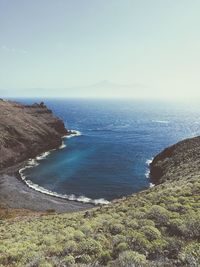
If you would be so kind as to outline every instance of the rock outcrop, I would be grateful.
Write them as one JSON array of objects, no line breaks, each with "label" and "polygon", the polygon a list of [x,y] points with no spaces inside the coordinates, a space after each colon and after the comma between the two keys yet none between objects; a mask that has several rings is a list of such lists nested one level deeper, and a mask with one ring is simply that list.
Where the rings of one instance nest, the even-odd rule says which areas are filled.
[{"label": "rock outcrop", "polygon": [[150,166],[150,175],[151,179],[154,184],[160,184],[164,182],[169,181],[187,180],[193,177],[200,177],[200,137],[194,137],[196,138],[187,139],[180,142],[172,146],[165,149],[159,154],[155,157]]},{"label": "rock outcrop", "polygon": [[15,102],[0,100],[0,170],[5,168],[16,164],[25,160],[29,158],[33,158],[40,153],[60,146],[62,141],[61,138],[64,135],[68,133],[62,121],[53,115],[52,111],[47,108],[44,103],[29,105],[23,105]]},{"label": "rock outcrop", "polygon": [[74,132],[66,130],[63,122],[58,118],[53,115],[52,111],[47,108],[44,103],[29,105],[23,105],[19,103],[4,100],[0,98],[0,211],[10,208],[13,209],[26,209],[36,211],[42,211],[53,210],[57,212],[70,212],[93,207],[91,204],[86,204],[75,201],[70,201],[45,194],[39,192],[29,187],[19,179],[17,174],[19,169],[26,165],[26,161],[30,158],[34,158],[39,154],[52,149],[57,148],[62,144],[62,136],[70,134]]}]

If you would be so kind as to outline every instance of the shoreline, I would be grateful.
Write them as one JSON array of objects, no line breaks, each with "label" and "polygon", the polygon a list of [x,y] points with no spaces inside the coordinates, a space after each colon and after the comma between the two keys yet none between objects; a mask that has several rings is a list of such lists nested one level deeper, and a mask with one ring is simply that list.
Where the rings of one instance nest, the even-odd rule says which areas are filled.
[{"label": "shoreline", "polygon": [[[28,160],[26,165],[24,167],[20,168],[16,174],[21,181],[28,187],[40,193],[66,200],[70,201],[74,201],[82,203],[88,203],[94,205],[106,205],[110,203],[110,202],[103,198],[97,199],[92,199],[83,195],[77,196],[73,194],[69,195],[65,194],[64,195],[53,191],[51,191],[39,185],[34,183],[30,180],[25,179],[28,178],[22,172],[28,168],[32,168],[39,165],[41,160],[45,160],[45,159],[49,154],[57,149],[51,149],[51,150],[43,152],[34,158]],[[62,142],[61,146],[58,147],[58,149],[61,149],[65,148],[66,146],[63,141],[63,139],[68,138],[76,137],[81,135],[81,133],[80,132],[75,130],[70,130],[71,134],[67,135],[64,135],[62,138]]]},{"label": "shoreline", "polygon": [[[44,160],[50,153],[58,149],[62,149],[66,147],[66,146],[63,141],[62,142],[62,144],[57,148],[46,151],[40,154],[34,158],[28,160],[26,165],[17,171],[16,175],[20,181],[21,180],[27,187],[28,187],[36,191],[46,195],[69,201],[73,201],[85,204],[91,204],[95,206],[103,205],[107,205],[113,201],[117,200],[119,199],[114,199],[111,201],[109,201],[103,198],[97,199],[92,199],[83,195],[77,196],[73,194],[69,195],[65,194],[64,195],[53,191],[51,191],[39,185],[34,183],[30,180],[27,180],[25,175],[23,175],[23,170],[37,166],[40,164],[38,161]],[[71,134],[62,136],[62,140],[64,139],[66,138],[70,138],[82,135],[81,132],[74,130],[70,130]],[[146,161],[147,169],[145,175],[146,179],[150,179],[150,166],[153,160],[153,156],[151,159],[147,159]],[[156,185],[150,182],[148,187],[147,189],[151,188],[155,186]]]},{"label": "shoreline", "polygon": [[[0,208],[23,209],[33,211],[44,212],[53,211],[58,213],[79,211],[84,210],[95,207],[95,204],[89,203],[85,203],[80,201],[74,200],[69,200],[65,198],[62,198],[57,195],[49,194],[40,191],[30,187],[26,182],[20,175],[20,170],[27,168],[27,162],[33,159],[28,159],[8,167],[0,171]],[[52,151],[63,148],[61,143],[61,145],[57,147],[41,153],[34,158],[45,157]],[[65,135],[60,139],[69,138],[80,135],[80,132],[76,133],[73,131],[68,131],[73,133]]]},{"label": "shoreline", "polygon": [[71,212],[91,208],[97,205],[109,204],[111,202],[102,198],[98,199],[92,199],[84,196],[66,195],[62,195],[56,192],[50,191],[34,183],[28,179],[23,172],[26,168],[31,168],[39,164],[41,160],[45,159],[51,152],[57,149],[64,149],[66,145],[63,139],[81,135],[80,132],[73,130],[67,130],[62,120],[54,116],[53,112],[42,102],[40,104],[26,105],[10,101],[0,101],[0,108],[3,111],[0,115],[2,124],[0,125],[2,134],[1,139],[0,176],[0,207],[19,209],[25,209],[37,211],[42,211],[53,210],[56,212]]},{"label": "shoreline", "polygon": [[0,176],[0,198],[1,208],[20,209],[24,209],[32,211],[38,211],[47,212],[50,210],[58,213],[67,212],[71,212],[89,209],[96,206],[89,204],[83,203],[75,201],[71,201],[66,199],[62,199],[55,196],[48,195],[35,190],[27,186],[20,178],[15,175],[9,175],[5,174]]},{"label": "shoreline", "polygon": [[[73,195],[69,196],[62,195],[58,193],[50,191],[40,186],[31,182],[31,181],[27,182],[26,177],[23,178],[23,175],[21,171],[25,170],[27,168],[31,168],[39,164],[37,160],[39,161],[45,159],[51,152],[56,150],[65,148],[67,146],[63,143],[63,139],[82,135],[79,131],[71,130],[72,133],[65,135],[61,137],[62,143],[61,145],[57,147],[41,153],[32,159],[28,159],[22,162],[9,167],[4,170],[0,170],[0,203],[6,204],[6,208],[21,209],[26,209],[31,211],[42,212],[52,210],[58,213],[72,212],[77,211],[85,210],[96,207],[94,206],[106,205],[112,202],[108,201],[104,199],[91,199],[83,196],[77,197]],[[150,175],[150,166],[153,160],[153,158],[146,160],[146,162],[148,169],[148,179],[151,180]],[[11,192],[15,194],[10,197],[12,198],[8,198],[5,196],[11,194]],[[150,183],[149,189],[155,186],[155,184]],[[27,197],[31,201],[27,201]],[[14,202],[16,198],[17,202]],[[19,190],[16,192],[15,190]]]}]

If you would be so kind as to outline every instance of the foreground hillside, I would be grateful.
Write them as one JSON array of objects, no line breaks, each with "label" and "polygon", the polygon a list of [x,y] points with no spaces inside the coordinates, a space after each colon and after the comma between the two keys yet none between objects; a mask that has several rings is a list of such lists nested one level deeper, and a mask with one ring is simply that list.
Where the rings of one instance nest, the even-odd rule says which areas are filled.
[{"label": "foreground hillside", "polygon": [[97,208],[82,212],[69,214],[61,214],[37,215],[11,219],[2,219],[0,227],[0,266],[38,266],[42,267],[59,266],[158,266],[190,266],[195,267],[200,266],[200,174],[199,170],[200,137],[184,141],[164,151],[155,158],[151,166],[151,175],[155,174],[154,180],[158,185],[150,189],[112,203],[107,206]]}]

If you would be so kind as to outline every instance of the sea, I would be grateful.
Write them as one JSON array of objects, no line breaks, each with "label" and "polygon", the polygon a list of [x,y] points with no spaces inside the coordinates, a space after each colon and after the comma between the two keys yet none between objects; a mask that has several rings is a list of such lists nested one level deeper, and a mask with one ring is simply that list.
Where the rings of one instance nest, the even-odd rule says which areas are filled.
[{"label": "sea", "polygon": [[47,151],[33,159],[29,160],[26,167],[20,170],[21,177],[27,185],[35,189],[44,193],[72,200],[87,202],[107,204],[112,200],[124,197],[153,186],[149,178],[149,164],[155,155],[162,151],[165,148],[183,139],[200,135],[200,109],[199,105],[195,105],[176,103],[143,100],[113,99],[98,99],[18,99],[16,100],[28,104],[43,101],[55,114],[63,120],[67,129],[76,131],[74,135],[63,138],[61,147],[55,150]]}]

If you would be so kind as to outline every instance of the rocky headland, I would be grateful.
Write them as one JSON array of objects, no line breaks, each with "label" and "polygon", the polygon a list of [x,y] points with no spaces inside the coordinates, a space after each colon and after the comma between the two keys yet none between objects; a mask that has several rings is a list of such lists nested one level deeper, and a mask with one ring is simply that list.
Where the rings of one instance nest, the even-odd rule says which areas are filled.
[{"label": "rocky headland", "polygon": [[62,141],[61,137],[69,132],[65,128],[64,123],[53,115],[51,110],[49,110],[42,102],[41,104],[25,105],[13,102],[0,100],[0,170],[4,169],[15,164],[23,161],[29,158],[33,158],[40,153],[60,146]]},{"label": "rocky headland", "polygon": [[18,170],[24,166],[29,158],[34,158],[43,152],[58,148],[62,143],[62,137],[65,135],[71,134],[71,131],[65,129],[64,123],[51,112],[44,103],[29,105],[25,105],[15,102],[7,101],[0,98],[0,203],[1,207],[20,208],[44,211],[49,209],[62,212],[78,210],[90,207],[90,205],[80,203],[73,201],[68,201],[54,197],[49,196],[33,190],[25,185],[18,176]]},{"label": "rocky headland", "polygon": [[165,149],[155,157],[150,165],[150,175],[152,182],[156,185],[161,184],[165,182],[170,182],[177,181],[188,180],[193,177],[197,177],[200,178],[200,136],[188,139],[181,141],[176,144],[169,147]]}]

